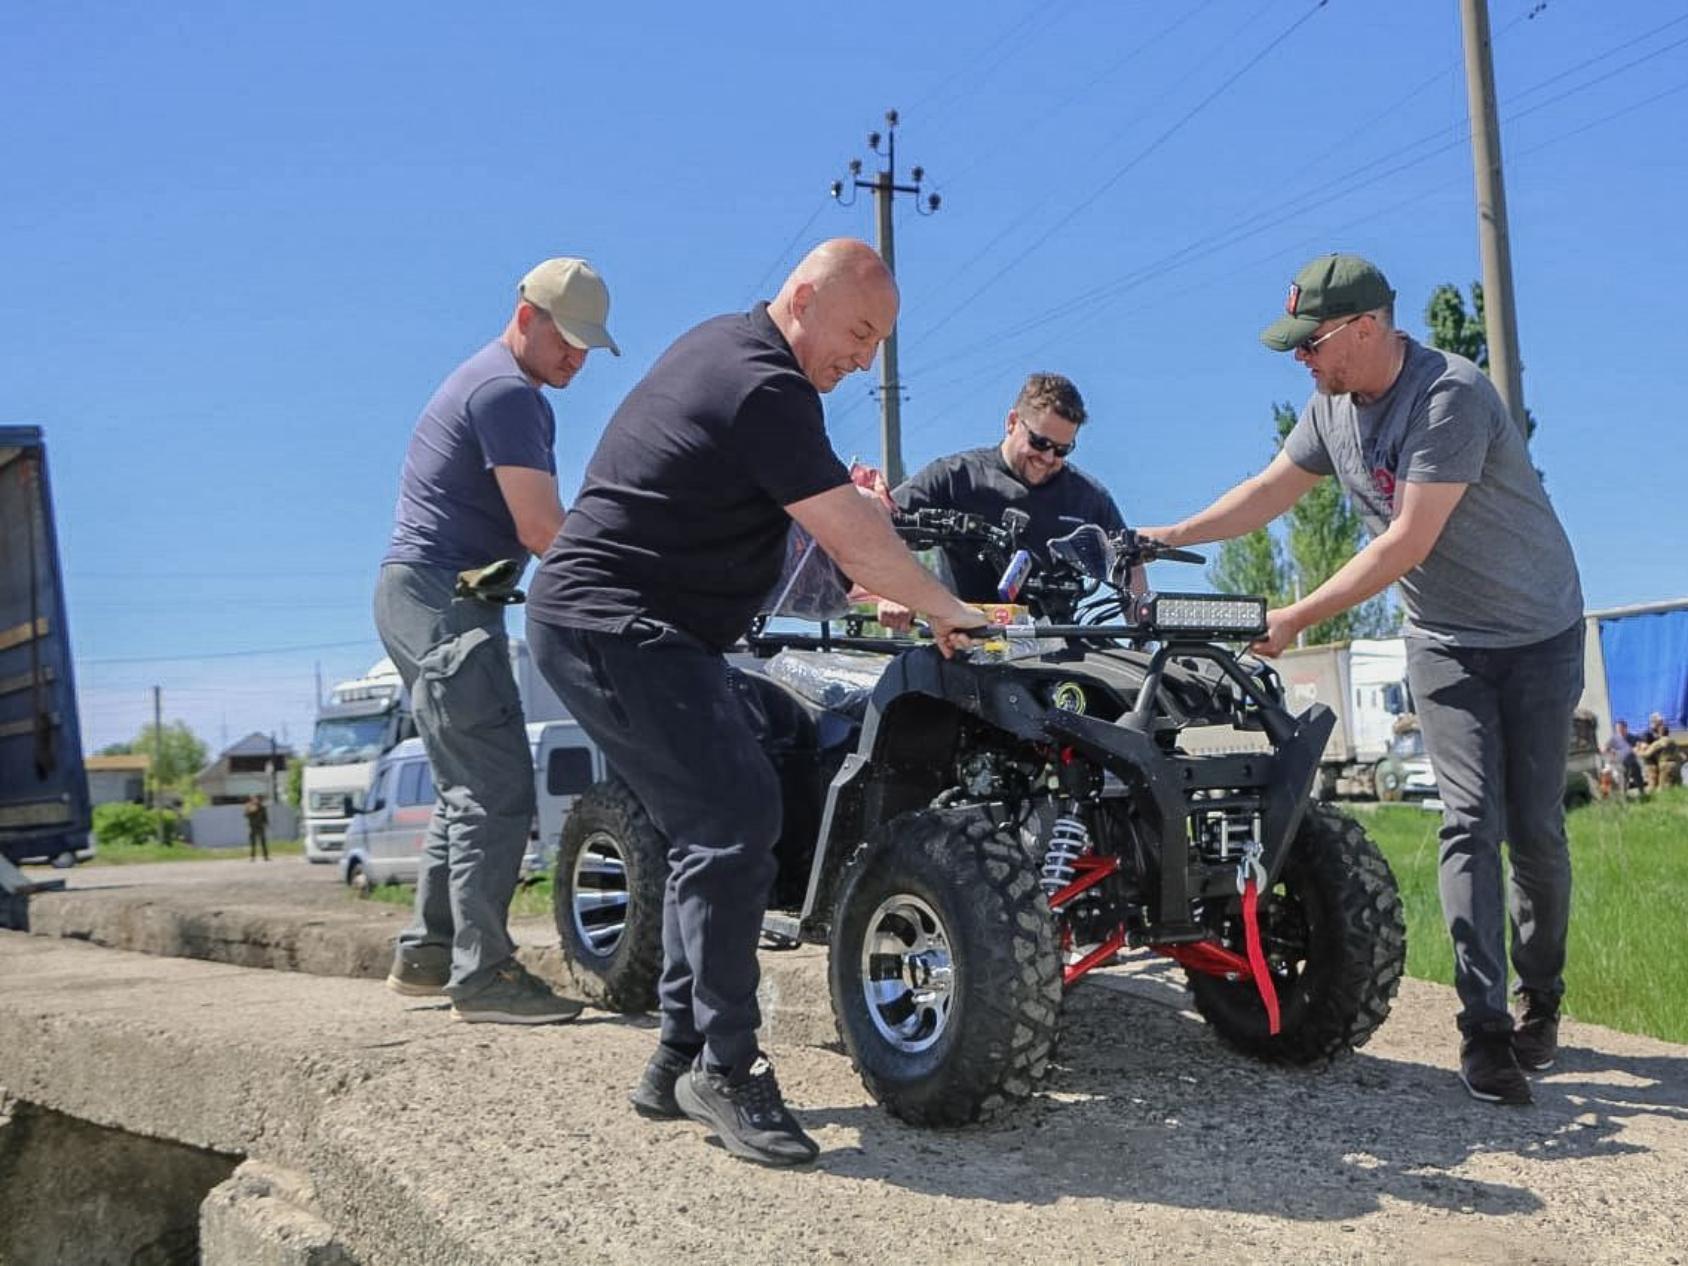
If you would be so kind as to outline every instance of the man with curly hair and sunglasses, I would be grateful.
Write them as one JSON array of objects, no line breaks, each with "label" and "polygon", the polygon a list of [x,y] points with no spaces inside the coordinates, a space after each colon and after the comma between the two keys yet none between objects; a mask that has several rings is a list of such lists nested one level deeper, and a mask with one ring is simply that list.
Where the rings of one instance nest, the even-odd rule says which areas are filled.
[{"label": "man with curly hair and sunglasses", "polygon": [[[1073,381],[1057,373],[1041,372],[1030,374],[1006,417],[1001,442],[934,460],[892,492],[898,510],[947,509],[978,515],[994,525],[1002,524],[1004,511],[1016,508],[1030,517],[1019,539],[1040,565],[1047,564],[1046,542],[1069,533],[1080,524],[1093,523],[1112,533],[1126,525],[1117,504],[1101,483],[1069,462],[1088,412]],[[956,595],[966,602],[995,603],[1000,576],[993,567],[958,545],[943,551]],[[879,621],[890,629],[906,630],[911,618],[904,607],[881,601]]]}]

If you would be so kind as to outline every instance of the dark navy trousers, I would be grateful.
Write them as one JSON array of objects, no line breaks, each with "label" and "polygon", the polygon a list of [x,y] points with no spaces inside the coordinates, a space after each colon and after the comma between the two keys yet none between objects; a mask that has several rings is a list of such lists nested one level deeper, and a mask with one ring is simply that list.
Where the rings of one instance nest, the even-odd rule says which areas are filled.
[{"label": "dark navy trousers", "polygon": [[679,629],[640,619],[622,634],[553,625],[529,618],[528,643],[540,670],[622,780],[628,784],[668,843],[668,871],[663,913],[664,964],[659,986],[663,1041],[676,1046],[704,1045],[709,1062],[725,1068],[746,1066],[757,1050],[759,968],[755,951],[776,868],[774,849],[782,819],[779,779],[728,679],[728,666],[720,653]]}]

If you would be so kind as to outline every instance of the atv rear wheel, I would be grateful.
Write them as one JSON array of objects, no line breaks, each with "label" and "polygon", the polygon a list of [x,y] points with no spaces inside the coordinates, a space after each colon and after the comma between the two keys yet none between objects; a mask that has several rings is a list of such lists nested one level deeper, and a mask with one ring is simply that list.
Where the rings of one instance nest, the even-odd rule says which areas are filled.
[{"label": "atv rear wheel", "polygon": [[578,798],[564,825],[554,874],[553,909],[562,954],[582,995],[595,1006],[623,1013],[654,1010],[662,961],[662,911],[667,872],[667,843],[630,789],[616,778],[595,784]]},{"label": "atv rear wheel", "polygon": [[922,810],[902,815],[856,852],[841,877],[830,942],[829,982],[838,1031],[866,1087],[894,1115],[915,1125],[958,1125],[985,1118],[1029,1094],[1044,1075],[1057,1030],[1062,984],[1054,921],[1038,882],[1036,869],[1013,828],[997,825],[980,812]]},{"label": "atv rear wheel", "polygon": [[[1333,811],[1310,804],[1277,883],[1258,904],[1261,937],[1278,995],[1282,1029],[1271,1036],[1264,1007],[1253,981],[1233,981],[1194,971],[1187,974],[1197,1009],[1226,1044],[1246,1054],[1275,1062],[1302,1064],[1321,1062],[1365,1043],[1387,1016],[1405,964],[1405,924],[1395,879],[1380,851],[1355,821]],[[1227,948],[1244,953],[1239,898],[1226,904]]]}]

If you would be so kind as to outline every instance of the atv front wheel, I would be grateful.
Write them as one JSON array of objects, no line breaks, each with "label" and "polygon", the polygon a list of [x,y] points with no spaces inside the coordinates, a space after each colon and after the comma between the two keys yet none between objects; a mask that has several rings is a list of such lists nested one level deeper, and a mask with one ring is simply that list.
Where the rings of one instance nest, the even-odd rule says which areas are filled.
[{"label": "atv front wheel", "polygon": [[617,779],[597,783],[579,797],[564,823],[554,876],[553,911],[563,957],[586,1000],[603,1009],[625,1012],[651,1011],[657,1004],[657,985],[662,963],[662,911],[667,871],[665,840],[630,789]]},{"label": "atv front wheel", "polygon": [[1045,1074],[1057,1027],[1063,986],[1054,925],[1034,864],[1012,828],[997,825],[979,811],[921,811],[901,815],[856,852],[840,880],[830,943],[829,983],[838,1030],[866,1087],[893,1115],[916,1125],[959,1125],[988,1117],[1008,1103],[1027,1097]]},{"label": "atv front wheel", "polygon": [[[1279,1034],[1272,1036],[1256,983],[1191,971],[1187,975],[1197,1009],[1227,1045],[1256,1058],[1292,1064],[1317,1063],[1364,1044],[1388,1014],[1405,962],[1405,923],[1395,879],[1380,851],[1355,821],[1333,811],[1310,804],[1276,885],[1261,897],[1258,913],[1262,942],[1278,995],[1281,1023]],[[1226,948],[1245,953],[1239,898],[1225,903]]]}]

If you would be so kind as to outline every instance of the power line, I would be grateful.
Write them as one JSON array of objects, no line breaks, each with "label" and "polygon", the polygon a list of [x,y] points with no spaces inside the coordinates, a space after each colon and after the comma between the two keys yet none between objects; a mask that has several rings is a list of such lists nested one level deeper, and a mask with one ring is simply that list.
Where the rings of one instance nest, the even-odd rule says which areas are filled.
[{"label": "power line", "polygon": [[[1046,25],[1056,13],[1058,6],[1045,0],[1034,0],[1020,20],[986,45],[977,56],[957,67],[932,90],[911,104],[910,110],[918,112],[933,101],[942,101],[950,86],[964,76],[973,76],[976,81],[985,78],[989,71],[1023,47],[1024,39],[1015,38],[1023,35],[1028,39],[1034,24],[1040,21]],[[1007,53],[978,75],[973,74],[975,68],[1006,45]],[[966,95],[964,91],[956,96],[956,101]]]},{"label": "power line", "polygon": [[[1161,258],[1058,304],[1040,315],[988,335],[921,367],[922,373],[972,356],[982,348],[998,346],[1004,338],[1021,334],[1064,317],[1092,309],[1178,267],[1197,262],[1303,214],[1302,205],[1340,185],[1344,198],[1468,142],[1469,128],[1450,140],[1441,127],[1377,158],[1279,202],[1294,208],[1286,212],[1258,212],[1229,227],[1198,239]],[[1688,43],[1687,35],[1526,108],[1508,113],[1506,122],[1515,122]],[[1510,98],[1508,104],[1529,97],[1547,85],[1604,60],[1644,39],[1688,19],[1685,15],[1557,73]],[[1357,183],[1352,179],[1428,142],[1442,141],[1434,148]],[[921,420],[909,429],[930,426],[942,413]],[[937,391],[965,377],[936,384]]]},{"label": "power line", "polygon": [[[966,259],[927,295],[928,303],[946,293],[982,259],[1049,205],[1055,195],[1050,193],[1023,210]],[[1209,7],[1205,4],[1190,9],[1181,17],[1133,49],[1085,86],[1051,109],[1034,118],[1034,122],[1041,119],[1051,117],[1100,82]],[[1272,0],[1267,0],[1238,30],[1247,29],[1270,5]],[[1101,150],[1112,144],[1112,140],[1093,150],[1086,160],[1093,159]],[[980,165],[982,158],[962,170],[964,174]],[[940,320],[939,325],[954,315],[953,311]],[[1120,139],[1126,134],[1122,131],[1112,139]],[[930,335],[935,326],[925,332]]]},{"label": "power line", "polygon": [[[1043,122],[1061,113],[1165,38],[1194,19],[1217,1],[1204,1],[1187,9],[1182,15],[1147,39],[1131,48],[1080,87],[1050,107],[1031,116],[1020,130],[1021,137],[1032,131]],[[996,157],[995,153],[976,159],[948,178],[944,184],[935,186],[941,194],[950,186],[959,183],[974,170]]]},{"label": "power line", "polygon": [[750,304],[762,295],[765,287],[794,248],[804,236],[831,200],[823,197],[816,205],[813,211],[776,256],[757,281],[749,288],[739,305],[740,309],[748,308]]},{"label": "power line", "polygon": [[[1010,333],[1021,334],[1082,310],[1103,304],[1179,268],[1190,266],[1304,214],[1298,207],[1241,232],[1211,235],[1031,320],[1018,323]],[[1686,80],[1648,97],[1519,151],[1513,161],[1519,161],[1565,140],[1688,89]],[[1539,103],[1506,116],[1508,122],[1533,114],[1688,42],[1685,37]],[[1320,235],[1326,240],[1351,228],[1402,209],[1462,181],[1463,177],[1439,182],[1412,198],[1392,200],[1389,206],[1344,223]],[[1468,136],[1462,136],[1346,189],[1341,198],[1357,193],[1466,143]],[[968,393],[910,425],[910,434],[929,428],[956,411],[977,393]],[[964,374],[935,385],[934,392],[976,379],[976,375]],[[1062,332],[1025,354],[1030,359],[1066,337]],[[1580,68],[1605,59],[1606,53],[1579,63]],[[1007,333],[982,340],[981,344],[998,344]],[[1281,249],[1247,266],[1278,258]],[[1215,242],[1209,249],[1192,252],[1197,244]],[[1258,216],[1243,221],[1241,227],[1251,224]],[[1288,200],[1299,205],[1302,196]]]},{"label": "power line", "polygon": [[320,650],[366,647],[379,639],[371,637],[355,641],[332,642],[234,651],[206,652],[179,655],[77,659],[77,665],[101,666],[123,664],[155,663],[278,655]]},{"label": "power line", "polygon": [[1271,40],[1252,57],[1112,174],[1099,186],[1014,257],[1011,261],[925,332],[928,338],[961,312],[966,311],[987,291],[1058,232],[1115,186],[1127,174],[1154,152],[1328,4],[1330,0],[1316,0],[1311,8]]},{"label": "power line", "polygon": [[[1306,161],[1305,167],[1312,168],[1329,156],[1343,151],[1350,140],[1369,131],[1376,123],[1390,116],[1403,105],[1415,99],[1424,89],[1452,71],[1456,74],[1463,58],[1455,57],[1450,68],[1439,70],[1414,84],[1409,90],[1393,100],[1381,110],[1370,116],[1360,124],[1347,132],[1326,148]],[[1335,178],[1301,195],[1301,199],[1313,196],[1332,186],[1348,182],[1353,176],[1398,156],[1394,154],[1387,154],[1357,169],[1350,168]],[[1501,38],[1521,24],[1539,15],[1546,7],[1545,0],[1523,14],[1522,13],[1500,30],[1495,39]],[[977,342],[968,345],[959,352],[941,358],[934,365],[944,365],[970,354],[981,343]],[[1443,137],[1442,129],[1438,130],[1407,144],[1404,148],[1408,149]],[[1191,244],[1183,249],[1190,250],[1201,244],[1229,234],[1235,230],[1227,229]],[[1059,307],[1063,310],[1075,309],[1081,305],[1084,297],[1080,296],[1065,302]],[[1648,36],[1688,18],[1678,18],[1636,38],[1643,39]],[[1627,43],[1580,64],[1585,65],[1605,57],[1628,46]],[[1000,234],[989,242],[980,254],[994,246],[1005,234]],[[977,259],[977,255],[956,273],[964,272]],[[1257,213],[1251,220],[1270,216],[1270,212]],[[1527,90],[1521,96],[1537,90],[1544,85],[1538,84]],[[923,372],[928,372],[933,368],[934,364],[929,364],[921,367]],[[937,327],[933,326],[924,332],[929,336]],[[1010,226],[1010,230],[1018,225],[1022,221],[1017,221]],[[1089,293],[1093,294],[1106,287],[1099,287]],[[1565,71],[1552,79],[1562,78]],[[997,335],[988,340],[981,340],[995,342]]]}]

